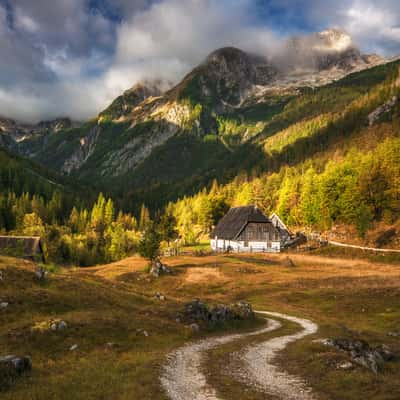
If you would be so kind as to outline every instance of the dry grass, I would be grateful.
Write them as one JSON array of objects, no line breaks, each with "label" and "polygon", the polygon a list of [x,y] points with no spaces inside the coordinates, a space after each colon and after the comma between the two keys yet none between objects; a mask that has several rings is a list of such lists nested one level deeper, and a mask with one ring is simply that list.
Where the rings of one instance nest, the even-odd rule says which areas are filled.
[{"label": "dry grass", "polygon": [[[24,398],[33,399],[165,399],[157,378],[167,353],[191,338],[188,329],[175,322],[175,314],[185,301],[200,297],[210,302],[228,303],[247,298],[257,308],[268,309],[309,318],[320,324],[319,336],[346,336],[350,329],[374,344],[387,343],[400,354],[399,339],[387,336],[388,331],[400,331],[400,267],[394,264],[378,263],[363,259],[331,258],[309,255],[290,255],[295,267],[286,267],[286,255],[230,255],[200,257],[174,257],[163,260],[174,269],[174,275],[155,279],[145,274],[146,261],[136,257],[108,265],[78,270],[64,270],[51,276],[46,284],[40,285],[35,281],[32,264],[9,258],[0,258],[0,268],[4,276],[4,282],[0,284],[0,299],[11,303],[6,311],[0,311],[0,342],[1,354],[28,354],[32,356],[34,368],[31,375],[21,379],[9,390],[1,394],[2,399],[13,400]],[[292,345],[282,356],[281,362],[292,372],[301,375],[313,385],[322,399],[398,399],[400,390],[399,361],[389,363],[383,374],[376,378],[368,371],[357,369],[351,373],[336,370],[331,360],[342,356],[315,344],[309,338]],[[226,364],[230,353],[244,344],[237,343],[214,351],[209,363],[212,382],[227,399],[231,392],[239,389],[218,365]],[[31,327],[57,317],[65,320],[70,326],[62,333],[32,332]],[[243,391],[240,400],[266,398],[250,391]],[[162,302],[154,298],[156,291],[164,294],[168,300]],[[79,344],[78,351],[69,351],[70,345]],[[108,342],[116,343],[113,347],[106,346]],[[148,338],[142,333],[143,329],[149,333]],[[282,329],[295,329],[285,325]]]}]

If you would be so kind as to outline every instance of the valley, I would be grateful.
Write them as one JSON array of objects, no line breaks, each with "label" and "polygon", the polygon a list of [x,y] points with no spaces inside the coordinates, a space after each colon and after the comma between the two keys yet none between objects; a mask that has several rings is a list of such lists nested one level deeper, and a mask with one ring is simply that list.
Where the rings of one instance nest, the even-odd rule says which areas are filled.
[{"label": "valley", "polygon": [[[1,257],[0,269],[2,273],[1,300],[10,304],[0,312],[0,343],[6,353],[30,354],[33,365],[32,372],[16,381],[8,391],[2,393],[2,398],[9,400],[28,396],[32,399],[46,398],[63,399],[111,398],[116,399],[132,398],[132,393],[143,399],[168,399],[160,380],[168,355],[183,345],[201,340],[263,329],[263,319],[226,324],[215,329],[201,328],[197,334],[184,324],[175,320],[184,303],[200,298],[210,304],[228,304],[243,300],[250,301],[255,310],[268,310],[311,320],[320,326],[316,333],[297,340],[279,352],[273,362],[279,369],[303,379],[318,399],[396,399],[398,395],[398,359],[386,363],[378,375],[355,363],[349,371],[338,367],[349,360],[347,354],[315,342],[318,338],[360,338],[374,345],[385,344],[394,352],[400,351],[397,338],[388,335],[399,331],[398,318],[400,276],[397,265],[352,258],[323,257],[311,254],[292,254],[293,267],[284,266],[286,255],[261,255],[243,256],[234,254],[201,257],[183,256],[162,259],[175,273],[156,279],[145,273],[146,261],[135,256],[112,264],[84,269],[58,270],[49,275],[46,283],[38,284],[34,278],[34,267],[30,262]],[[241,362],[235,355],[246,348],[280,336],[296,334],[302,329],[294,322],[268,315],[283,325],[276,330],[238,339],[209,350],[202,356],[201,367],[208,385],[212,386],[219,398],[230,398],[239,391],[242,399],[276,398],[246,380],[239,379],[235,373]],[[67,328],[60,333],[45,329],[47,321],[61,319],[67,323]],[[157,292],[165,296],[165,301],[154,297]],[[190,278],[194,272],[198,278]]]}]

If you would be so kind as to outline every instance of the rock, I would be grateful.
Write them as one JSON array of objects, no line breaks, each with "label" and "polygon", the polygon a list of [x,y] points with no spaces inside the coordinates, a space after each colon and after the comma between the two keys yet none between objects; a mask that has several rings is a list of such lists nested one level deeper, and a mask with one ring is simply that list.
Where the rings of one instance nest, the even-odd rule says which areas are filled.
[{"label": "rock", "polygon": [[396,104],[398,100],[397,96],[393,96],[390,100],[385,103],[369,114],[367,118],[368,120],[369,126],[371,126],[375,124],[379,120],[382,115],[387,113],[393,109],[393,108]]},{"label": "rock", "polygon": [[221,304],[209,307],[203,302],[197,299],[185,305],[183,313],[177,316],[177,319],[186,323],[193,323],[202,322],[211,325],[215,325],[238,319],[248,319],[254,317],[254,313],[250,304],[243,301],[229,306]]},{"label": "rock", "polygon": [[161,301],[165,301],[166,299],[166,297],[165,296],[160,294],[161,293],[156,293],[155,298]]},{"label": "rock", "polygon": [[172,273],[171,269],[157,260],[158,261],[153,262],[151,266],[150,273],[153,276],[158,278],[159,276],[164,274],[168,274]]},{"label": "rock", "polygon": [[10,355],[6,356],[0,357],[0,365],[1,367],[5,366],[14,370],[19,375],[23,373],[32,369],[32,365],[31,358],[27,356],[20,357],[18,356],[13,355]]},{"label": "rock", "polygon": [[348,353],[352,360],[359,365],[363,366],[377,374],[385,362],[392,360],[395,356],[393,352],[392,353],[387,345],[381,345],[373,348],[365,341],[357,339],[327,339],[325,343]]},{"label": "rock", "polygon": [[57,330],[60,331],[65,330],[67,327],[67,323],[65,321],[61,320],[58,324]]},{"label": "rock", "polygon": [[250,303],[244,301],[240,301],[231,307],[233,312],[236,316],[237,318],[242,319],[249,319],[254,318],[254,312]]},{"label": "rock", "polygon": [[37,267],[35,274],[40,282],[42,282],[46,279],[47,273],[47,271],[42,267]]},{"label": "rock", "polygon": [[4,280],[3,273],[4,272],[0,271],[0,282],[2,282]]},{"label": "rock", "polygon": [[394,359],[395,357],[395,355],[390,349],[387,345],[380,345],[376,347],[375,347],[374,351],[379,353],[379,354],[383,359],[385,361],[390,361]]},{"label": "rock", "polygon": [[352,363],[350,362],[344,362],[342,363],[337,365],[337,368],[343,370],[349,370],[353,368],[354,367]]},{"label": "rock", "polygon": [[75,344],[71,346],[69,350],[72,351],[74,351],[78,349],[78,345],[76,344]]},{"label": "rock", "polygon": [[57,331],[61,331],[65,330],[68,326],[66,322],[62,320],[55,320],[57,321],[52,321],[50,325],[50,330],[55,332]]},{"label": "rock", "polygon": [[332,345],[332,341],[331,339],[323,338],[318,338],[320,339],[316,339],[311,342],[321,344],[327,346],[329,345],[332,346],[333,344]]},{"label": "rock", "polygon": [[400,336],[400,332],[389,332],[388,331],[387,336],[395,337],[399,337]]},{"label": "rock", "polygon": [[194,333],[198,333],[200,330],[200,326],[196,323],[192,323],[190,326],[191,331]]},{"label": "rock", "polygon": [[150,336],[149,335],[149,333],[145,330],[143,330],[143,335],[146,337]]},{"label": "rock", "polygon": [[9,355],[0,357],[0,390],[7,387],[12,383],[14,379],[31,370],[32,366],[31,358],[27,356],[22,357],[13,355]]},{"label": "rock", "polygon": [[9,303],[7,302],[1,302],[0,305],[0,309],[6,309],[9,305]]}]

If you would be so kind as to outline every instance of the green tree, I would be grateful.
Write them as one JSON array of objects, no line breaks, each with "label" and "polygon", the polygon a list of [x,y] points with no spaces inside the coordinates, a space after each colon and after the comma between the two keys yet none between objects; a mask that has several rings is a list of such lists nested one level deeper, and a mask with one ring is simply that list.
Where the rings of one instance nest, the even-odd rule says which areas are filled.
[{"label": "green tree", "polygon": [[160,219],[159,230],[161,237],[161,239],[167,242],[169,247],[171,241],[177,238],[178,237],[178,233],[176,229],[177,221],[173,214],[169,211],[166,211],[161,217]]},{"label": "green tree", "polygon": [[115,211],[114,209],[114,205],[112,199],[108,199],[106,205],[105,204],[104,217],[104,221],[106,225],[106,226],[110,226],[114,220]]},{"label": "green tree", "polygon": [[144,204],[142,204],[139,221],[139,230],[143,230],[142,231],[146,229],[148,223],[150,223],[150,215],[149,211]]},{"label": "green tree", "polygon": [[150,221],[147,225],[143,233],[140,241],[138,247],[138,251],[140,255],[144,258],[148,259],[152,263],[156,262],[160,255],[161,235],[158,228],[154,222]]},{"label": "green tree", "polygon": [[301,220],[305,225],[312,226],[320,222],[321,216],[320,208],[319,187],[319,181],[318,176],[312,166],[306,172],[303,178],[302,183],[299,202],[299,209],[301,217]]},{"label": "green tree", "polygon": [[24,218],[23,219],[23,227],[22,225],[24,235],[33,236],[43,236],[44,234],[44,226],[42,221],[40,217],[35,213],[31,213],[29,214],[25,214]]}]

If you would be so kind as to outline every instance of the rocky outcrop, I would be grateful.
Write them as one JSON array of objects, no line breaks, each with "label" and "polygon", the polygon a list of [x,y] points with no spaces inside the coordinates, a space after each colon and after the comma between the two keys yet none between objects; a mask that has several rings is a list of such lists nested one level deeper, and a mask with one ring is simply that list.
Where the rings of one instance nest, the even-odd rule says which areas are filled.
[{"label": "rocky outcrop", "polygon": [[[75,170],[79,169],[87,160],[93,152],[95,148],[96,142],[101,131],[100,126],[96,126],[91,128],[87,136],[79,138],[79,144],[73,154],[66,159],[61,169],[61,171],[68,174]],[[61,146],[64,144],[62,142]]]},{"label": "rocky outcrop", "polygon": [[388,113],[394,108],[398,101],[398,100],[397,96],[393,96],[391,99],[376,109],[371,113],[368,116],[368,122],[369,126],[371,126],[378,122],[380,118],[384,115]]},{"label": "rocky outcrop", "polygon": [[[0,130],[4,131],[0,138],[0,143],[7,147],[15,145],[21,153],[67,174],[74,172],[81,178],[99,178],[105,182],[110,178],[132,176],[156,149],[166,144],[171,138],[186,134],[201,137],[207,135],[222,135],[226,146],[238,146],[247,142],[264,129],[265,122],[262,115],[257,127],[251,117],[247,122],[245,114],[250,107],[259,113],[258,103],[268,104],[270,98],[275,99],[267,109],[279,108],[282,99],[298,95],[304,86],[316,87],[329,83],[350,73],[376,65],[385,61],[375,55],[362,55],[348,34],[335,28],[318,33],[291,39],[279,54],[254,55],[233,47],[225,47],[212,52],[200,65],[195,68],[176,86],[166,91],[167,85],[162,82],[143,82],[136,85],[117,98],[97,117],[78,130],[62,132],[75,126],[69,119],[62,119],[40,123],[37,128],[27,128],[19,133],[19,129],[12,120],[0,120]],[[32,140],[32,134],[43,135],[39,132],[47,132],[42,140]],[[225,118],[232,127],[233,135],[225,126]],[[57,138],[51,137],[49,132],[58,132]],[[94,161],[87,164],[89,158]]]},{"label": "rocky outcrop", "polygon": [[183,312],[177,316],[178,320],[188,324],[201,323],[212,326],[225,323],[234,320],[241,320],[254,318],[254,313],[250,304],[243,301],[233,304],[229,306],[221,304],[212,306],[210,307],[205,303],[197,299],[190,303],[186,304]]},{"label": "rocky outcrop", "polygon": [[170,268],[163,264],[158,259],[151,264],[150,271],[150,275],[151,275],[157,278],[161,276],[162,275],[171,274],[172,272]]},{"label": "rocky outcrop", "polygon": [[381,370],[385,362],[393,360],[395,356],[387,346],[383,345],[372,347],[364,340],[354,339],[327,339],[322,342],[326,345],[332,346],[339,350],[346,352],[350,357],[353,362],[366,368],[369,369],[376,374]]},{"label": "rocky outcrop", "polygon": [[100,122],[105,119],[114,120],[118,120],[122,117],[126,117],[128,115],[141,103],[148,98],[160,96],[163,92],[162,90],[163,82],[157,81],[145,81],[137,84],[130,89],[124,92],[121,96],[117,97],[107,109],[100,113],[99,118]]}]

